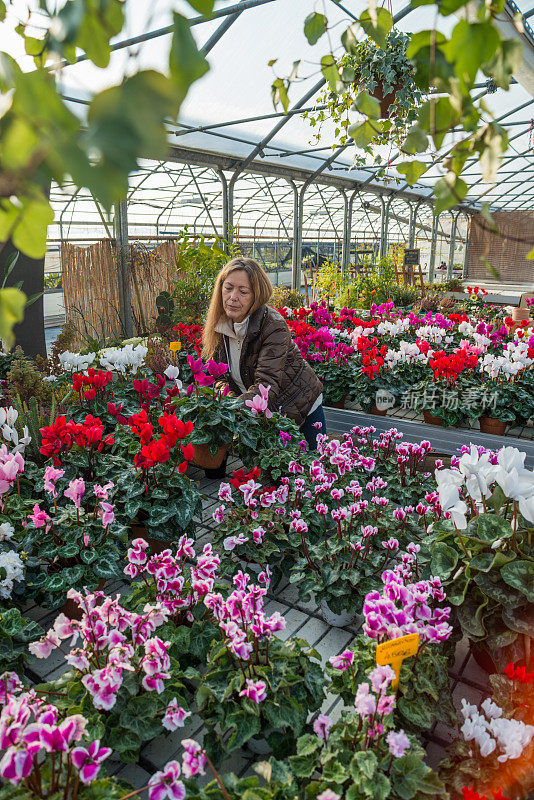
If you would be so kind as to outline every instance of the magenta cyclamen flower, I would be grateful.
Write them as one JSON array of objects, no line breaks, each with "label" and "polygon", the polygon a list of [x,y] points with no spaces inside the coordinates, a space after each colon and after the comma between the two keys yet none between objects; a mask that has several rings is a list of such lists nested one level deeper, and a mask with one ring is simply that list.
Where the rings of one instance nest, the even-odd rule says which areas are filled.
[{"label": "magenta cyclamen flower", "polygon": [[10,781],[13,785],[17,785],[21,780],[27,777],[31,774],[33,766],[33,757],[29,750],[21,749],[17,749],[14,747],[9,747],[4,754],[0,762],[0,776],[5,780]]},{"label": "magenta cyclamen flower", "polygon": [[239,692],[240,696],[246,696],[254,702],[259,703],[266,698],[266,684],[263,680],[255,681],[251,679],[246,679],[246,687]]},{"label": "magenta cyclamen flower", "polygon": [[106,747],[100,748],[100,741],[96,740],[90,744],[88,748],[81,747],[77,747],[72,750],[71,756],[73,764],[79,772],[80,781],[86,785],[94,781],[97,776],[103,761],[108,758],[113,749]]},{"label": "magenta cyclamen flower", "polygon": [[329,731],[332,724],[332,719],[326,715],[320,714],[314,722],[313,729],[318,738],[325,741],[327,740]]},{"label": "magenta cyclamen flower", "polygon": [[180,774],[180,764],[174,760],[166,764],[163,770],[157,772],[149,779],[148,786],[148,794],[149,800],[165,800],[166,797],[170,800],[183,800],[186,794],[184,784],[179,780]]},{"label": "magenta cyclamen flower", "polygon": [[36,528],[40,528],[46,525],[47,521],[51,519],[45,511],[41,510],[38,504],[35,504],[33,508],[33,514],[29,515],[29,518],[33,523]]},{"label": "magenta cyclamen flower", "polygon": [[347,650],[338,656],[334,656],[329,659],[329,663],[336,669],[342,671],[346,671],[352,664],[354,660],[354,655],[353,651]]}]

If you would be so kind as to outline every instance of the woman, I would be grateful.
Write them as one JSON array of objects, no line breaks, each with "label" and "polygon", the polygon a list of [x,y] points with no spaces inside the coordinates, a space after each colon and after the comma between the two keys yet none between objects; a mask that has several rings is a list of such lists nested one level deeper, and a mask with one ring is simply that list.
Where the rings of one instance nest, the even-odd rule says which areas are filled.
[{"label": "woman", "polygon": [[269,387],[269,409],[281,412],[296,422],[311,449],[316,449],[318,430],[313,423],[321,423],[321,432],[327,432],[322,401],[322,385],[312,368],[303,358],[283,317],[274,309],[266,305],[272,294],[272,286],[267,275],[257,262],[251,258],[237,257],[228,262],[217,276],[203,332],[203,357],[229,364],[229,371],[225,377],[231,391],[245,400],[250,399],[259,393],[259,383]]}]

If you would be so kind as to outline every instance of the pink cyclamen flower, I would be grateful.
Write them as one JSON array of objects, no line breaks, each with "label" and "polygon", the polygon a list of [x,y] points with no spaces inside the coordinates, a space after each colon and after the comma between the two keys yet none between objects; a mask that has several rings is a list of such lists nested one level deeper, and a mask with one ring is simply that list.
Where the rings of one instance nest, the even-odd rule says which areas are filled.
[{"label": "pink cyclamen flower", "polygon": [[354,651],[347,650],[338,656],[334,656],[329,659],[329,663],[336,669],[342,671],[346,671],[352,664],[354,660]]},{"label": "pink cyclamen flower", "polygon": [[387,695],[379,698],[377,705],[377,711],[380,716],[387,716],[391,714],[395,706],[396,700],[395,695]]},{"label": "pink cyclamen flower", "polygon": [[187,718],[191,716],[191,713],[179,706],[176,698],[173,698],[170,702],[165,712],[165,714],[162,720],[162,726],[170,731],[174,731],[180,727],[184,727],[185,721]]},{"label": "pink cyclamen flower", "polygon": [[71,481],[70,482],[68,487],[64,493],[65,496],[73,501],[76,508],[79,509],[81,504],[81,498],[85,492],[85,483],[82,478],[78,478]]},{"label": "pink cyclamen flower", "polygon": [[325,741],[327,740],[329,731],[332,724],[332,719],[326,715],[320,714],[314,722],[313,729],[318,738]]},{"label": "pink cyclamen flower", "polygon": [[57,469],[52,466],[47,466],[44,471],[44,488],[46,492],[52,494],[53,498],[57,498],[57,491],[55,486],[55,482],[61,477],[65,474],[65,470]]},{"label": "pink cyclamen flower", "polygon": [[205,774],[206,755],[199,743],[191,739],[184,739],[181,743],[184,750],[182,764],[182,770],[183,774],[186,778],[190,778],[200,774],[201,775]]},{"label": "pink cyclamen flower", "polygon": [[375,693],[379,694],[385,691],[392,681],[395,679],[396,675],[393,669],[388,665],[383,666],[377,666],[368,676],[371,683],[372,689]]},{"label": "pink cyclamen flower", "polygon": [[186,794],[183,782],[179,780],[180,774],[180,764],[174,760],[166,764],[163,770],[157,772],[149,779],[148,786],[148,794],[149,800],[165,800],[166,797],[170,800],[183,800]]},{"label": "pink cyclamen flower", "polygon": [[386,738],[389,748],[390,753],[396,758],[399,758],[403,756],[406,750],[410,748],[410,741],[402,729],[398,732],[390,731]]},{"label": "pink cyclamen flower", "polygon": [[370,693],[370,688],[368,683],[363,683],[358,686],[354,703],[355,709],[360,716],[369,716],[375,713],[376,709],[376,700],[374,695]]},{"label": "pink cyclamen flower", "polygon": [[87,749],[83,747],[77,747],[72,750],[71,755],[72,762],[78,771],[81,782],[87,785],[94,781],[97,776],[103,761],[108,758],[113,749],[106,747],[100,748],[100,741],[96,740],[91,743]]},{"label": "pink cyclamen flower", "polygon": [[98,513],[101,518],[103,527],[106,528],[115,521],[114,506],[106,502],[102,501],[100,505]]},{"label": "pink cyclamen flower", "polygon": [[48,515],[45,511],[41,510],[38,504],[35,504],[33,508],[33,514],[29,515],[29,518],[33,523],[36,528],[40,528],[45,526],[47,522],[52,518]]},{"label": "pink cyclamen flower", "polygon": [[246,687],[239,692],[240,696],[246,696],[254,702],[259,703],[266,698],[266,684],[263,680],[255,681],[251,679],[246,679]]},{"label": "pink cyclamen flower", "polygon": [[108,492],[112,487],[113,489],[114,483],[110,481],[102,486],[95,484],[93,488],[94,493],[97,498],[102,501],[108,501]]},{"label": "pink cyclamen flower", "polygon": [[316,800],[340,800],[340,795],[330,789],[326,789],[316,797]]}]

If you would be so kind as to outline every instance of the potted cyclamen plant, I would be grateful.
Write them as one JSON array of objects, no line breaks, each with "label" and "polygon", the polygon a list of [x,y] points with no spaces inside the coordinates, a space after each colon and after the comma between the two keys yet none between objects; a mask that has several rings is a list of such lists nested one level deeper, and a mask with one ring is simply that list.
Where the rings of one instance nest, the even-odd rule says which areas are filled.
[{"label": "potted cyclamen plant", "polygon": [[229,753],[247,744],[264,752],[266,738],[268,747],[281,756],[293,751],[297,737],[303,728],[309,713],[319,707],[323,699],[323,674],[318,653],[303,640],[294,638],[283,641],[274,634],[285,627],[285,619],[277,612],[267,616],[262,605],[269,583],[268,575],[263,573],[258,576],[259,585],[250,584],[249,574],[238,572],[233,581],[235,588],[224,597],[221,593],[208,592],[204,601],[225,635],[224,643],[215,645],[209,653],[207,670],[198,676],[200,683],[196,696],[198,711],[208,729],[204,742],[208,753],[216,765]]},{"label": "potted cyclamen plant", "polygon": [[[0,777],[4,781],[0,788],[0,800],[117,800],[128,800],[148,790],[148,800],[162,800],[166,797],[185,798],[185,788],[180,776],[189,781],[195,776],[204,774],[204,765],[208,759],[198,743],[190,739],[184,739],[182,743],[184,750],[181,766],[177,761],[171,761],[150,777],[147,784],[135,790],[121,779],[106,776],[106,761],[112,754],[112,748],[101,745],[100,739],[92,739],[89,720],[81,714],[52,704],[46,694],[27,690],[15,672],[1,675],[0,714],[0,727],[4,752],[0,762]],[[14,713],[17,721],[13,725]]]},{"label": "potted cyclamen plant", "polygon": [[363,605],[364,622],[363,627],[364,633],[359,635],[341,655],[330,658],[327,671],[332,681],[327,690],[340,695],[349,705],[359,684],[376,665],[376,648],[378,643],[417,632],[419,637],[417,654],[402,661],[393,717],[394,721],[410,732],[418,734],[430,729],[436,720],[448,725],[455,725],[456,715],[450,696],[448,666],[452,666],[457,637],[451,636],[453,629],[447,622],[452,609],[437,604],[445,601],[445,595],[439,579],[433,577],[428,580],[414,579],[419,570],[416,546],[411,546],[398,565],[382,574],[383,588],[381,592],[376,590],[368,594]]},{"label": "potted cyclamen plant", "polygon": [[440,773],[447,788],[458,794],[462,793],[465,800],[482,800],[491,796],[495,800],[520,800],[531,795],[534,784],[532,773],[532,760],[534,756],[534,726],[505,712],[503,708],[488,696],[478,707],[462,697],[460,713],[462,722],[459,736],[448,748],[447,756],[440,764]]},{"label": "potted cyclamen plant", "polygon": [[242,399],[228,396],[228,385],[219,379],[228,371],[228,364],[218,363],[211,358],[205,365],[201,358],[195,359],[188,354],[187,360],[195,381],[187,387],[186,396],[174,401],[175,412],[183,419],[191,420],[195,426],[190,440],[194,446],[193,460],[196,465],[208,469],[215,469],[221,466],[222,462],[236,435],[245,441],[249,438],[248,430],[253,421],[243,407]]},{"label": "potted cyclamen plant", "polygon": [[260,393],[251,400],[247,400],[246,404],[255,420],[256,425],[250,426],[246,437],[238,436],[238,454],[248,469],[259,468],[264,481],[269,485],[278,483],[282,475],[287,475],[290,464],[296,460],[312,461],[315,455],[307,449],[307,443],[296,424],[281,413],[271,411],[268,407],[269,388],[259,384]]},{"label": "potted cyclamen plant", "polygon": [[193,443],[182,444],[193,432],[193,422],[180,420],[175,413],[171,413],[168,406],[157,419],[157,428],[145,407],[129,417],[117,438],[126,452],[134,453],[132,462],[124,465],[116,484],[121,491],[121,509],[132,522],[134,535],[148,540],[154,552],[168,544],[171,523],[173,542],[185,533],[194,533],[193,518],[201,513],[201,497],[195,485],[185,474],[188,464],[193,457]]},{"label": "potted cyclamen plant", "polygon": [[[141,745],[164,732],[183,727],[190,714],[186,708],[185,690],[179,665],[169,653],[170,644],[156,634],[167,618],[159,605],[149,606],[140,613],[130,612],[115,599],[105,596],[102,592],[82,593],[70,589],[67,597],[77,603],[82,613],[79,621],[60,614],[51,629],[38,641],[30,644],[30,651],[38,658],[48,658],[53,651],[64,648],[63,642],[71,641],[77,646],[65,654],[65,660],[71,668],[57,679],[37,687],[39,694],[50,692],[55,698],[60,709],[67,710],[75,706],[87,719],[86,730],[88,735],[101,740],[104,746],[115,749],[123,762],[137,762]],[[101,635],[95,638],[94,629],[101,630]]]},{"label": "potted cyclamen plant", "polygon": [[512,447],[504,447],[496,454],[471,445],[470,450],[451,460],[452,469],[437,469],[435,474],[438,487],[439,502],[445,516],[435,523],[429,535],[432,552],[431,571],[443,581],[449,602],[456,608],[455,617],[463,633],[470,639],[473,653],[479,664],[491,672],[502,670],[508,661],[522,659],[528,668],[532,652],[532,615],[534,567],[534,472],[524,468],[525,454]]},{"label": "potted cyclamen plant", "polygon": [[24,548],[33,557],[32,564],[37,561],[37,568],[27,572],[26,583],[28,593],[44,603],[47,608],[56,609],[65,603],[68,588],[102,588],[106,580],[120,577],[122,560],[125,554],[128,536],[128,527],[115,516],[115,506],[110,502],[116,490],[112,481],[103,485],[86,483],[82,478],[75,478],[67,483],[64,479],[65,470],[49,466],[44,469],[44,497],[35,503],[25,525]]},{"label": "potted cyclamen plant", "polygon": [[247,474],[242,470],[233,473],[234,477],[229,483],[221,483],[218,495],[222,502],[213,513],[213,518],[218,524],[214,534],[214,543],[222,554],[223,572],[233,574],[237,561],[245,561],[251,570],[258,571],[268,565],[274,576],[275,586],[279,582],[282,572],[279,566],[289,547],[289,538],[288,531],[282,520],[285,513],[283,503],[287,495],[287,487],[282,485],[279,489],[262,487],[256,480],[260,475],[260,470],[256,469]]},{"label": "potted cyclamen plant", "polygon": [[289,767],[299,789],[293,796],[317,797],[321,800],[350,800],[354,798],[372,798],[376,800],[422,800],[427,797],[442,800],[446,797],[445,788],[438,776],[425,762],[425,752],[415,737],[394,729],[395,722],[392,714],[396,700],[395,695],[387,692],[395,674],[389,665],[375,667],[364,681],[357,686],[348,710],[343,710],[337,722],[321,713],[313,724],[314,735],[306,733],[297,740],[297,754],[289,757]]},{"label": "potted cyclamen plant", "polygon": [[204,603],[204,598],[207,593],[214,590],[218,577],[220,562],[219,556],[213,552],[211,544],[205,544],[201,554],[195,558],[194,541],[183,535],[178,542],[175,555],[169,549],[151,556],[147,542],[140,538],[133,541],[128,553],[128,563],[124,570],[125,574],[133,580],[130,591],[123,599],[124,606],[138,613],[148,607],[157,605],[162,608],[168,618],[159,630],[160,637],[170,645],[169,654],[179,662],[180,668],[187,671],[187,667],[200,667],[205,665],[208,651],[214,641],[221,641],[221,632]]}]

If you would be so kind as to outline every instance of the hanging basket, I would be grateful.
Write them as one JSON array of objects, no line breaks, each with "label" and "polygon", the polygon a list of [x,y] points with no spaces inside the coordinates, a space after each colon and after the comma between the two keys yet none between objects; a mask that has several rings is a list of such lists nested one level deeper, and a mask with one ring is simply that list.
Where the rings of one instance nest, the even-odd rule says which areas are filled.
[{"label": "hanging basket", "polygon": [[208,444],[195,445],[194,450],[193,463],[197,466],[206,469],[216,469],[220,467],[230,446],[230,442],[228,444],[221,446],[215,456],[211,456]]}]

